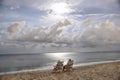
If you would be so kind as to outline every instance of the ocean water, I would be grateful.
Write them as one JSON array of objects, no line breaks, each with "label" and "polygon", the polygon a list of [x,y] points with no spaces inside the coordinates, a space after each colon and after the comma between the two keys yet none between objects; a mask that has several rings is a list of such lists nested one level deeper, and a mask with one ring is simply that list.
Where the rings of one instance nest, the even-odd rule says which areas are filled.
[{"label": "ocean water", "polygon": [[53,53],[41,53],[23,54],[24,53],[20,54],[0,54],[0,73],[5,72],[16,71],[30,69],[43,68],[51,66],[51,67],[54,66],[54,65],[57,60],[61,60],[64,61],[64,65],[66,63],[68,59],[72,59],[74,60],[74,64],[76,65],[78,64],[91,62],[106,61],[116,60],[120,60],[120,53],[119,51],[115,52],[116,51],[110,52],[104,51],[106,52],[69,52]]}]

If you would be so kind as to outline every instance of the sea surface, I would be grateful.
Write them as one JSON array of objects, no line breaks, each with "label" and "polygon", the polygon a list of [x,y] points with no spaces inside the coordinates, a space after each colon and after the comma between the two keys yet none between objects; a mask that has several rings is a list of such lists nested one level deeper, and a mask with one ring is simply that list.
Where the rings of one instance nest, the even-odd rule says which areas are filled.
[{"label": "sea surface", "polygon": [[23,53],[19,54],[0,54],[0,73],[13,71],[17,71],[29,69],[44,68],[46,68],[50,66],[50,67],[54,66],[57,60],[61,60],[64,61],[64,65],[66,63],[68,59],[72,59],[74,60],[74,64],[76,65],[78,64],[91,62],[106,61],[116,60],[120,60],[120,52],[118,51],[106,51],[102,52],[69,52],[53,53],[37,53],[27,54]]}]

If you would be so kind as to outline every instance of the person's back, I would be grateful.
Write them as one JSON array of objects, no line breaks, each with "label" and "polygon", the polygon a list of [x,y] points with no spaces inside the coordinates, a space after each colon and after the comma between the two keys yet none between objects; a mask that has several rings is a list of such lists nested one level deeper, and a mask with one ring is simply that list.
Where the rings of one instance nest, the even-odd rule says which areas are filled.
[{"label": "person's back", "polygon": [[64,71],[72,71],[73,69],[73,60],[69,59],[66,65],[64,65],[63,70]]},{"label": "person's back", "polygon": [[67,63],[67,65],[72,67],[73,65],[73,60],[69,59]]},{"label": "person's back", "polygon": [[63,62],[59,60],[58,61],[56,65],[57,66],[63,66]]},{"label": "person's back", "polygon": [[63,67],[63,62],[59,60],[58,59],[56,66],[55,67],[57,72],[58,72],[62,71]]}]

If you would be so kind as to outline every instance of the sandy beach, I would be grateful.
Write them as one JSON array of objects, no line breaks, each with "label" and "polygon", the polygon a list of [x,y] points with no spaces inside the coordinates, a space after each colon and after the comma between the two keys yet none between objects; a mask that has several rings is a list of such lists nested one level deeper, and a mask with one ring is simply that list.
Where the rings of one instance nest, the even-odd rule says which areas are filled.
[{"label": "sandy beach", "polygon": [[0,75],[0,80],[120,80],[120,61],[117,61],[113,62],[101,63],[97,64],[87,65],[74,67],[74,71],[72,72],[67,72],[55,73],[51,73],[51,70],[45,71],[39,71],[23,72],[19,73],[11,74]]}]

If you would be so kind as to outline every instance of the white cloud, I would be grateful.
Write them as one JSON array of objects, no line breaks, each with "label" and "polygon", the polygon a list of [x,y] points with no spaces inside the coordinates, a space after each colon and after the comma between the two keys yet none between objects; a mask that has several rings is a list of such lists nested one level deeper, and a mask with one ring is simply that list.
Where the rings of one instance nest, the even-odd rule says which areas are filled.
[{"label": "white cloud", "polygon": [[89,43],[97,45],[98,44],[100,45],[103,44],[101,45],[106,44],[120,44],[120,36],[119,38],[120,32],[120,27],[117,27],[114,22],[112,22],[106,21],[106,22],[98,24],[94,27],[90,27],[88,28],[83,32],[81,37],[82,41],[89,42]]},{"label": "white cloud", "polygon": [[87,26],[91,24],[94,20],[92,18],[88,18],[87,20],[82,23],[82,25]]},{"label": "white cloud", "polygon": [[[94,45],[111,44],[120,44],[120,40],[119,36],[120,32],[120,27],[115,24],[114,22],[107,20],[106,22],[102,21],[102,22],[97,21],[98,22],[93,25],[90,25],[96,21],[97,20],[95,19],[90,17],[85,20],[76,22],[71,19],[67,19],[60,21],[52,26],[44,27],[40,27],[34,28],[36,27],[31,27],[27,28],[27,31],[20,31],[25,33],[13,35],[7,35],[3,37],[2,36],[2,40],[11,40],[18,41],[16,40],[23,42],[29,42],[32,44],[30,45],[26,44],[26,43],[22,45],[26,45],[26,47],[31,46],[37,47],[44,46],[63,46],[84,46],[82,45],[89,46]],[[15,27],[10,28],[9,32],[16,33],[14,32],[19,32],[22,27],[21,26],[19,30],[19,27],[13,26]],[[68,30],[71,29],[71,31]],[[19,25],[21,24],[20,22]],[[24,28],[26,28],[25,26]],[[23,28],[22,30],[24,30]]]},{"label": "white cloud", "polygon": [[64,30],[66,26],[71,25],[71,22],[70,21],[66,19],[66,21],[65,19],[62,23],[61,21],[54,25],[50,27],[43,28],[43,27],[35,29],[30,30],[30,31],[25,34],[20,36],[20,37],[17,38],[21,40],[31,41],[32,39],[32,41],[47,42],[55,42],[56,40],[59,36]]},{"label": "white cloud", "polygon": [[[67,30],[65,29],[69,28],[73,24],[67,20],[63,21],[65,22],[60,22],[53,26],[49,28],[44,28],[34,29],[30,32],[29,32],[26,34],[21,36],[20,39],[29,41],[31,40],[36,42],[36,41],[48,43],[55,43],[60,44],[58,43],[64,44],[62,43],[66,44],[70,43],[71,44],[75,44],[77,46],[82,45],[80,44],[88,46],[88,45],[92,45],[109,44],[115,44],[120,43],[120,39],[119,36],[120,32],[120,28],[116,26],[114,22],[110,22],[108,21],[96,24],[97,25],[92,27],[90,26],[86,27],[86,28],[87,29],[82,32],[78,31],[78,32],[75,31],[70,33],[65,31]],[[86,24],[86,22],[90,24],[91,20],[93,21],[92,19],[88,19],[80,25],[79,26],[81,27],[77,27],[80,31],[82,29],[80,29],[83,24],[84,23]],[[73,27],[72,29],[77,28],[75,27]],[[69,25],[70,25],[69,27],[65,27]]]},{"label": "white cloud", "polygon": [[23,26],[25,26],[25,21],[21,22],[15,22],[11,24],[7,27],[7,31],[11,33],[21,32],[20,31]]},{"label": "white cloud", "polygon": [[66,17],[59,15],[48,14],[47,16],[42,16],[42,19],[41,17],[40,21],[44,22],[48,22],[46,23],[51,22],[60,21],[65,19]]}]

